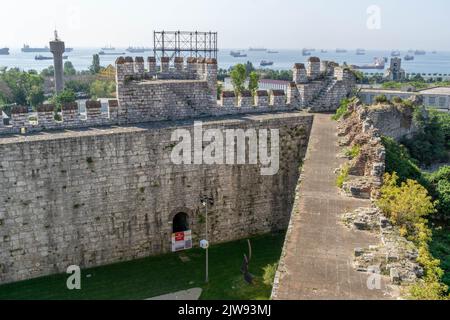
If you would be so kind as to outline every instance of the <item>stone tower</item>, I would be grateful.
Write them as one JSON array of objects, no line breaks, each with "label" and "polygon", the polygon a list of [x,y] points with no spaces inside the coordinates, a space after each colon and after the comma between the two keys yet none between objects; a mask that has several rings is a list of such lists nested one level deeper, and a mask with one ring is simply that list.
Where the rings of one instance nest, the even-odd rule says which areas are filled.
[{"label": "stone tower", "polygon": [[392,58],[390,64],[390,68],[387,69],[385,76],[386,79],[390,81],[403,81],[406,77],[405,71],[401,68],[401,61],[403,61],[399,58],[395,57],[396,58]]},{"label": "stone tower", "polygon": [[55,83],[55,87],[56,93],[60,93],[64,89],[63,66],[63,54],[65,51],[65,43],[58,38],[57,32],[55,29],[55,39],[52,41],[50,41],[50,50],[53,55],[54,65]]}]

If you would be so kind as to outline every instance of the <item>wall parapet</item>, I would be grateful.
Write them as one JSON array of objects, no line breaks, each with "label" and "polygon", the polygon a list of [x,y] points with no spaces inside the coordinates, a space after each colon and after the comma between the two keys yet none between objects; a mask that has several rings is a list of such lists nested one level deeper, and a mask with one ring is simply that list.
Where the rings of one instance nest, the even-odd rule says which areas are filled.
[{"label": "wall parapet", "polygon": [[37,132],[52,129],[57,129],[61,130],[87,127],[91,126],[116,125],[118,100],[109,100],[109,106],[106,111],[102,111],[102,106],[100,101],[86,101],[86,117],[78,111],[80,108],[78,103],[66,103],[61,106],[61,111],[57,112],[56,106],[51,104],[46,104],[36,107],[36,112],[29,112],[28,107],[20,106],[12,107],[10,120],[8,125],[4,125],[0,127],[0,134],[13,134],[31,132]]}]

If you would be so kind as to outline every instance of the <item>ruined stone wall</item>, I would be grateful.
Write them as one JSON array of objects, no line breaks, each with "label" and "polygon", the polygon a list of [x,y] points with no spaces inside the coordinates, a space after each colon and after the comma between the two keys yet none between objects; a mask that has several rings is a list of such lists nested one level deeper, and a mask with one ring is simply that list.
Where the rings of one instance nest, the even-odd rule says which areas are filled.
[{"label": "ruined stone wall", "polygon": [[380,134],[390,137],[396,140],[403,138],[411,138],[419,129],[413,118],[413,107],[406,107],[401,105],[389,104],[385,104],[381,105],[374,105],[366,108],[361,111],[361,117],[366,117],[366,125],[371,125],[380,131]]},{"label": "ruined stone wall", "polygon": [[215,197],[215,205],[209,210],[210,236],[213,243],[238,239],[252,235],[287,228],[300,164],[307,146],[313,116],[295,113],[287,113],[204,120],[204,129],[216,128],[241,129],[280,129],[280,172],[273,176],[261,176],[259,165],[173,165],[170,156],[174,143],[170,141],[174,128],[184,128],[192,132],[192,122],[164,122],[143,124],[138,127],[122,127],[62,132],[46,135],[0,138],[0,282],[4,283],[64,272],[69,265],[79,265],[83,268],[113,263],[170,251],[173,216],[180,212],[188,213],[195,246],[204,235],[204,210],[198,199],[204,194]]}]

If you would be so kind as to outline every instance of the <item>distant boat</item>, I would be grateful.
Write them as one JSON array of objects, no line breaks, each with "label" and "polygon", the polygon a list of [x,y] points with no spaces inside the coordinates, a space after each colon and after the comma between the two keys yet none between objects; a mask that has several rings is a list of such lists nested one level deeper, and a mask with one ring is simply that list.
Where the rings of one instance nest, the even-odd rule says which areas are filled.
[{"label": "distant boat", "polygon": [[250,51],[267,51],[267,49],[265,48],[254,48],[250,47],[249,50]]},{"label": "distant boat", "polygon": [[366,53],[365,49],[357,49],[356,52],[357,55],[365,55]]},{"label": "distant boat", "polygon": [[[28,45],[24,45],[21,51],[25,53],[39,53],[50,52],[50,48],[48,46],[41,48],[35,48],[31,47]],[[72,52],[73,50],[73,48],[65,48],[65,52]]]},{"label": "distant boat", "polygon": [[150,48],[138,47],[129,47],[125,50],[131,53],[143,53],[148,51],[152,51],[151,50]]},{"label": "distant boat", "polygon": [[277,54],[280,52],[276,51],[272,51],[271,50],[267,51],[267,53],[272,54]]},{"label": "distant boat", "polygon": [[124,55],[127,53],[123,52],[119,53],[120,52],[107,52],[101,51],[100,50],[99,55]]},{"label": "distant boat", "polygon": [[417,50],[413,53],[416,55],[426,55],[426,51],[422,50]]},{"label": "distant boat", "polygon": [[9,52],[9,48],[5,48],[7,47],[3,48],[0,48],[0,55],[7,55],[11,54]]},{"label": "distant boat", "polygon": [[321,53],[327,53],[328,51],[324,49],[323,50],[322,48]]},{"label": "distant boat", "polygon": [[236,58],[245,57],[247,57],[247,54],[243,54],[239,51],[232,51],[231,50],[230,55]]},{"label": "distant boat", "polygon": [[305,56],[310,56],[311,54],[311,52],[307,49],[303,49],[302,51],[302,55]]},{"label": "distant boat", "polygon": [[374,58],[374,62],[372,64],[360,65],[362,66],[353,65],[352,67],[356,69],[384,69],[385,67],[385,60],[382,58]]},{"label": "distant boat", "polygon": [[[36,57],[35,55],[35,60],[53,60],[53,57],[50,57],[41,55],[37,55]],[[65,60],[68,59],[68,56],[63,56],[64,61]]]},{"label": "distant boat", "polygon": [[111,46],[106,46],[100,49],[103,51],[113,51],[116,49],[110,45]]},{"label": "distant boat", "polygon": [[407,55],[404,57],[405,61],[411,61],[415,59],[416,58],[412,55]]},{"label": "distant boat", "polygon": [[391,52],[391,56],[393,57],[397,57],[401,56],[401,52],[397,50],[395,50]]},{"label": "distant boat", "polygon": [[345,49],[338,49],[340,48],[336,49],[336,53],[345,53],[348,51]]},{"label": "distant boat", "polygon": [[262,60],[260,64],[260,66],[271,66],[275,63],[272,61]]}]

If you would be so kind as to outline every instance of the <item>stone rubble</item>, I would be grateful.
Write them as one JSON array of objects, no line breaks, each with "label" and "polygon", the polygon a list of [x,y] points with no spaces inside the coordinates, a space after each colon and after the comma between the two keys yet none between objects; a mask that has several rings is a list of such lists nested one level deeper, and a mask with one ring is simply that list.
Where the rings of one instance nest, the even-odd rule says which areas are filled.
[{"label": "stone rubble", "polygon": [[[343,191],[351,197],[376,200],[379,196],[379,191],[385,171],[385,162],[386,152],[381,140],[381,135],[390,135],[394,138],[401,136],[399,132],[393,133],[392,128],[402,127],[401,132],[412,132],[416,129],[411,122],[407,128],[398,122],[410,115],[397,115],[399,108],[395,110],[396,117],[390,121],[388,127],[379,126],[382,121],[373,121],[367,107],[362,105],[357,99],[350,104],[348,112],[340,122],[338,135],[340,139],[339,145],[349,147],[360,146],[360,154],[346,164],[349,168],[349,179],[343,183]],[[358,231],[379,233],[381,240],[379,245],[366,248],[354,248],[354,268],[360,272],[379,273],[389,276],[392,284],[396,285],[409,284],[413,283],[423,276],[424,271],[417,261],[418,251],[415,245],[400,235],[400,233],[383,214],[380,209],[374,205],[367,208],[360,208],[354,211],[343,214],[342,219],[343,224],[350,228]],[[389,117],[389,115],[384,115],[376,111],[378,119]],[[393,110],[390,108],[381,108],[388,114]]]}]

